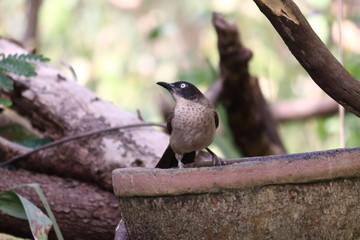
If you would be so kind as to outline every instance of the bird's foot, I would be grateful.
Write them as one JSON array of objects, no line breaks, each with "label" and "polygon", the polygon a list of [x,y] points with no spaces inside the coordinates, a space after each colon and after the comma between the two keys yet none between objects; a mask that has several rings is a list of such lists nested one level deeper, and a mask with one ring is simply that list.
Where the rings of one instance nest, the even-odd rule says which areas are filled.
[{"label": "bird's foot", "polygon": [[218,155],[214,155],[213,157],[212,155],[212,162],[213,166],[220,166],[228,164],[220,158],[216,156]]},{"label": "bird's foot", "polygon": [[178,161],[178,167],[179,169],[183,169],[184,167],[184,165],[181,160],[182,160],[183,155],[181,154],[175,154],[175,157]]},{"label": "bird's foot", "polygon": [[178,161],[178,167],[179,169],[183,169],[184,168],[184,164],[180,161]]},{"label": "bird's foot", "polygon": [[228,164],[220,158],[213,152],[208,148],[205,149],[211,154],[212,158],[212,162],[213,166],[220,166]]}]

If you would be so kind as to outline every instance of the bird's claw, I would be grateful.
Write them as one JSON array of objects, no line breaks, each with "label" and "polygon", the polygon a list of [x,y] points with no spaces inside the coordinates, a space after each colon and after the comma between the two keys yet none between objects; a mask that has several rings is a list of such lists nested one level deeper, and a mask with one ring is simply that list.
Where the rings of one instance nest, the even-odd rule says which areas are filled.
[{"label": "bird's claw", "polygon": [[213,166],[219,166],[226,165],[227,163],[215,155],[213,155],[212,158],[212,162]]},{"label": "bird's claw", "polygon": [[219,158],[217,155],[208,148],[205,148],[210,154],[212,157],[212,162],[213,166],[219,166],[226,165],[227,163]]},{"label": "bird's claw", "polygon": [[184,164],[180,161],[178,161],[178,167],[179,169],[183,169],[184,168]]},{"label": "bird's claw", "polygon": [[182,160],[183,156],[182,154],[175,154],[175,157],[178,161],[178,167],[179,169],[183,169],[184,167],[184,165],[181,160]]}]

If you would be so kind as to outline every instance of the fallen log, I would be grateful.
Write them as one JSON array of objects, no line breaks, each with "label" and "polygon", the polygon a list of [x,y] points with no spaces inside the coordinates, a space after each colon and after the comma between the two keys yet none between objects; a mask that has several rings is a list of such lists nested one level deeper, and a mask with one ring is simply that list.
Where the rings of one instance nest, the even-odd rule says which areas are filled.
[{"label": "fallen log", "polygon": [[[20,169],[16,170],[8,170],[0,167],[0,192],[7,190],[18,185],[29,183],[38,183],[43,191],[55,216],[57,222],[65,239],[100,239],[113,239],[115,228],[120,219],[120,215],[116,198],[112,193],[102,189],[97,186],[71,179],[35,173]],[[0,232],[8,233],[13,235],[31,238],[32,236],[28,224],[26,220],[19,219],[0,213]],[[15,191],[28,199],[39,207],[43,209],[41,202],[34,189],[28,187],[23,188],[17,188]],[[54,232],[50,231],[50,239],[55,239]]]},{"label": "fallen log", "polygon": [[[9,97],[13,103],[12,109],[29,120],[34,128],[40,131],[45,136],[50,137],[55,140],[65,137],[73,136],[100,129],[139,123],[143,123],[133,114],[123,111],[110,102],[100,99],[92,92],[49,65],[37,62],[36,69],[38,75],[30,78],[21,77],[13,74],[8,74],[14,82],[14,90],[10,92],[0,92],[1,97]],[[123,130],[105,134],[101,134],[61,144],[55,147],[33,154],[14,163],[16,167],[53,174],[63,177],[69,177],[85,181],[94,182],[111,191],[111,171],[116,168],[135,166],[153,167],[161,156],[168,143],[167,135],[150,127],[142,127]],[[0,52],[5,54],[26,53],[26,51],[14,42],[0,38]],[[0,157],[0,161],[7,161],[3,156]]]}]

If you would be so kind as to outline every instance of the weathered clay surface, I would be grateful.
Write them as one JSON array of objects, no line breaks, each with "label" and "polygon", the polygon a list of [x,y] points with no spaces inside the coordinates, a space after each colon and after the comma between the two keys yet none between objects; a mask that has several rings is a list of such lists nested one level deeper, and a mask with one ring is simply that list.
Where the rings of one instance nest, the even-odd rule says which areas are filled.
[{"label": "weathered clay surface", "polygon": [[175,196],[120,198],[120,207],[131,239],[207,239],[274,239],[278,240],[299,239],[358,239],[360,235],[360,178],[342,179],[333,181],[303,184],[294,184],[259,186],[229,191],[196,195],[187,195]]},{"label": "weathered clay surface", "polygon": [[118,169],[113,172],[114,193],[118,196],[121,212],[131,239],[296,239],[359,239],[360,232],[360,148],[354,148],[269,157],[247,158],[248,161],[220,167],[211,167],[163,170],[138,168],[128,169]]}]

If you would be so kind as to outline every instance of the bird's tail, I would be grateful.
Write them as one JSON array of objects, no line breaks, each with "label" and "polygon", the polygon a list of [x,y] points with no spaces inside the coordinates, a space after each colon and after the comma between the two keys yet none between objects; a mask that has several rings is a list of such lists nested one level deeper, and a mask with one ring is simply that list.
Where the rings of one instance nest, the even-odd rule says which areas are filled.
[{"label": "bird's tail", "polygon": [[[164,169],[169,168],[173,168],[178,167],[178,161],[175,156],[175,154],[170,145],[169,144],[163,155],[155,167],[156,168],[160,168]],[[193,152],[187,153],[183,155],[182,162],[183,163],[185,164],[192,163],[195,161],[195,157],[196,153],[194,150]]]}]

